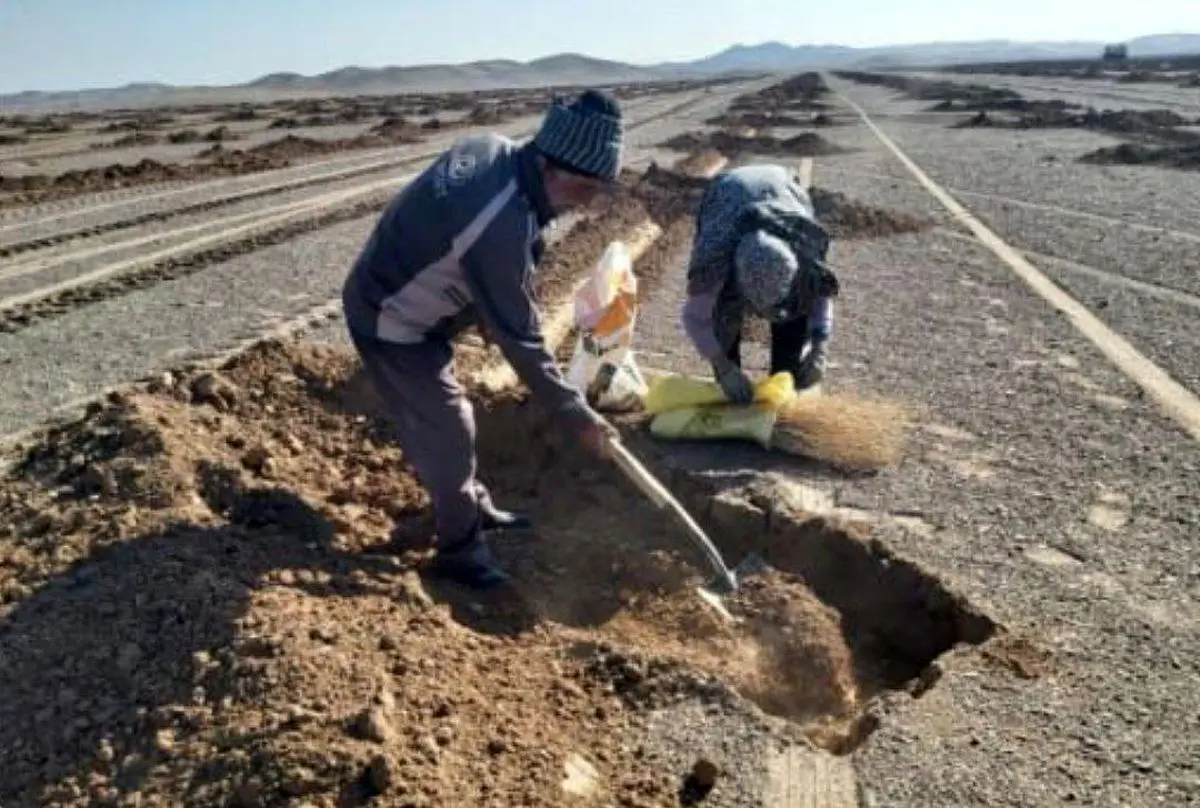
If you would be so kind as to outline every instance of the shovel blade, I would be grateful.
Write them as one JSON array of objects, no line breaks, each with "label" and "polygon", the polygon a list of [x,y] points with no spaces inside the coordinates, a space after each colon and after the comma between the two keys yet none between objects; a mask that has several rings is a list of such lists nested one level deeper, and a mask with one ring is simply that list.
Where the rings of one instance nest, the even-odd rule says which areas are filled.
[{"label": "shovel blade", "polygon": [[742,560],[733,571],[736,579],[739,583],[746,578],[765,574],[773,569],[762,556],[754,553],[750,553],[742,559]]},{"label": "shovel blade", "polygon": [[763,574],[773,569],[761,556],[751,553],[744,558],[728,576],[719,576],[707,585],[697,588],[697,593],[703,602],[711,608],[724,620],[731,623],[737,622],[737,618],[730,612],[724,602],[723,597],[735,593],[742,581],[749,577]]}]

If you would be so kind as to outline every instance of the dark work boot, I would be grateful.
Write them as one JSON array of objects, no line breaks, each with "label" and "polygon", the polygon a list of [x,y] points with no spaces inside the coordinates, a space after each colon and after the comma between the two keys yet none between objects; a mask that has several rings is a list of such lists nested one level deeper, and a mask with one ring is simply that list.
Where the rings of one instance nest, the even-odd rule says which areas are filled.
[{"label": "dark work boot", "polygon": [[506,584],[511,580],[500,566],[491,551],[485,531],[478,531],[467,539],[451,547],[443,549],[439,548],[434,559],[433,572],[470,588],[482,590],[489,589]]}]

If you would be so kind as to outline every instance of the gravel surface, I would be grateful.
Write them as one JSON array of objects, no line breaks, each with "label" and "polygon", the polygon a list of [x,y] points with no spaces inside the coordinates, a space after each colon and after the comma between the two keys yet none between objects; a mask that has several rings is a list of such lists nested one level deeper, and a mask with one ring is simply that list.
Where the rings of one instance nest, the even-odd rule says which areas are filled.
[{"label": "gravel surface", "polygon": [[924,104],[882,89],[831,78],[830,85],[864,107],[880,122],[885,114],[891,114],[884,129],[924,170],[946,187],[1009,197],[1118,217],[1154,226],[1197,232],[1196,222],[1200,217],[1200,175],[1192,172],[1133,166],[1097,166],[1074,163],[1074,159],[1091,150],[1120,142],[1111,136],[1085,131],[1046,129],[1028,130],[956,129],[911,120]]},{"label": "gravel surface", "polygon": [[758,713],[722,704],[706,705],[689,702],[650,714],[645,729],[648,748],[664,761],[664,767],[677,773],[681,785],[698,760],[708,760],[723,769],[716,784],[700,804],[708,808],[757,808],[767,787],[763,761],[786,742],[778,737],[778,728]]},{"label": "gravel surface", "polygon": [[1071,264],[1048,257],[1037,261],[1039,268],[1077,299],[1089,306],[1105,323],[1128,339],[1174,378],[1196,393],[1200,393],[1200,327],[1200,297],[1191,298],[1187,303],[1161,299],[1126,287],[1109,279],[1071,270]]}]

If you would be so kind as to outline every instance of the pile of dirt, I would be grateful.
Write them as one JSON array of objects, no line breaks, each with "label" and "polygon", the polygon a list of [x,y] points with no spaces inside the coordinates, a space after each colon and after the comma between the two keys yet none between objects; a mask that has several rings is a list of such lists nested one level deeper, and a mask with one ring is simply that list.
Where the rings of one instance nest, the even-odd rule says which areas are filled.
[{"label": "pile of dirt", "polygon": [[254,104],[240,104],[234,108],[214,115],[212,119],[215,122],[249,122],[258,120],[261,114],[259,109]]},{"label": "pile of dirt", "polygon": [[1020,106],[1029,103],[1017,92],[1007,89],[978,84],[965,84],[951,81],[926,79],[896,74],[873,73],[858,71],[835,71],[835,76],[858,83],[889,88],[901,92],[916,100],[940,101],[950,106],[935,105],[934,110],[961,109],[995,109],[1004,104]]},{"label": "pile of dirt", "polygon": [[680,151],[715,150],[732,159],[744,155],[783,156],[814,156],[846,153],[848,150],[833,143],[816,133],[802,133],[793,137],[783,139],[758,133],[748,134],[722,130],[707,132],[689,132],[674,136],[657,145],[664,148]]},{"label": "pile of dirt", "polygon": [[1083,155],[1078,159],[1081,163],[1097,165],[1144,165],[1183,170],[1200,170],[1200,142],[1167,146],[1154,146],[1138,143],[1125,143],[1110,147],[1104,147]]},{"label": "pile of dirt", "polygon": [[64,117],[47,115],[27,122],[24,127],[25,135],[65,134],[73,130],[73,122]]},{"label": "pile of dirt", "polygon": [[759,704],[766,712],[803,724],[832,717],[849,718],[859,703],[852,655],[846,643],[840,616],[794,577],[775,571],[751,577],[726,602],[746,623],[734,627],[718,617],[691,592],[684,590],[664,599],[631,597],[625,609],[610,621],[604,632],[624,643],[654,651],[663,664],[652,666],[630,660],[626,655],[609,654],[593,660],[589,673],[603,675],[613,681],[617,692],[636,706],[652,708],[664,707],[679,690],[705,684],[685,672],[698,670],[718,679],[710,695],[721,698],[723,685]]},{"label": "pile of dirt", "polygon": [[389,442],[390,427],[374,415],[350,354],[336,349],[276,343],[253,352],[218,373],[166,377],[150,392],[122,395],[36,445],[1,490],[1,688],[10,696],[0,707],[0,800],[77,806],[123,800],[265,805],[298,798],[329,805],[379,794],[417,804],[560,805],[564,759],[574,751],[595,763],[613,797],[628,805],[662,805],[684,777],[638,748],[641,709],[683,698],[728,700],[736,689],[773,712],[805,721],[853,712],[858,685],[838,619],[792,579],[757,583],[733,605],[747,616],[745,628],[722,627],[687,589],[696,576],[675,550],[679,544],[666,522],[617,481],[553,441],[522,404],[480,401],[481,462],[494,493],[510,504],[537,503],[541,540],[506,539],[497,550],[520,583],[517,592],[486,599],[421,577],[427,545],[395,545],[392,524],[424,507],[425,499]]},{"label": "pile of dirt", "polygon": [[819,73],[807,72],[791,76],[781,82],[769,86],[761,90],[740,95],[733,100],[730,106],[730,110],[751,110],[767,112],[777,112],[783,109],[822,109],[828,106],[818,99],[829,94],[829,90]]},{"label": "pile of dirt", "polygon": [[35,202],[89,190],[97,190],[185,178],[189,173],[185,167],[175,164],[165,164],[146,158],[133,165],[119,164],[80,170],[72,170],[53,176],[31,174],[13,177],[0,175],[0,192],[10,193],[14,196],[0,199],[0,207]]},{"label": "pile of dirt", "polygon": [[39,203],[82,193],[179,180],[189,181],[247,174],[287,167],[297,160],[348,150],[385,147],[420,142],[421,136],[408,128],[375,131],[352,138],[324,140],[290,135],[245,149],[227,149],[221,144],[233,137],[227,128],[219,127],[203,135],[193,130],[174,134],[172,142],[191,142],[202,139],[215,145],[196,154],[197,161],[164,163],[147,158],[131,165],[119,164],[65,172],[57,175],[32,174],[0,177],[0,208]]},{"label": "pile of dirt", "polygon": [[96,129],[101,133],[136,132],[157,129],[172,124],[177,120],[176,116],[153,110],[137,114],[129,120],[112,121]]},{"label": "pile of dirt", "polygon": [[933,227],[935,223],[932,219],[905,212],[872,207],[852,200],[839,192],[814,187],[809,191],[817,217],[835,239],[877,238],[922,231]]},{"label": "pile of dirt", "polygon": [[997,95],[981,92],[975,85],[969,95],[941,101],[927,109],[932,112],[1000,111],[1026,114],[1032,121],[1042,117],[1053,121],[1058,115],[1065,115],[1070,108],[1076,106],[1061,100],[1028,100],[1009,90]]},{"label": "pile of dirt", "polygon": [[981,110],[970,118],[955,124],[957,128],[989,127],[1015,129],[1056,128],[1081,128],[1121,135],[1137,135],[1168,140],[1196,140],[1196,136],[1190,133],[1175,131],[1179,127],[1188,125],[1189,121],[1171,110],[1108,110],[1098,111],[1092,108],[1076,110],[1064,106],[1029,104],[1026,110],[1016,115],[995,115]]},{"label": "pile of dirt", "polygon": [[193,143],[202,141],[209,142],[222,142],[237,139],[237,135],[227,126],[221,125],[203,133],[195,129],[186,129],[170,133],[167,137],[168,142],[176,145]]}]

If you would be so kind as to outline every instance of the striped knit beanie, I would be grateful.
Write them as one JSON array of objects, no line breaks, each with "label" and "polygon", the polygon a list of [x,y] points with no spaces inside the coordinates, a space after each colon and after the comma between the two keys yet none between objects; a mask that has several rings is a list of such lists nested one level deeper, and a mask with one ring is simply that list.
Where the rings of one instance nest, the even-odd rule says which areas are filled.
[{"label": "striped knit beanie", "polygon": [[588,90],[568,106],[556,100],[546,116],[533,142],[536,148],[547,157],[573,171],[608,180],[616,180],[620,170],[623,147],[623,124],[620,111],[615,100],[600,91]]}]

